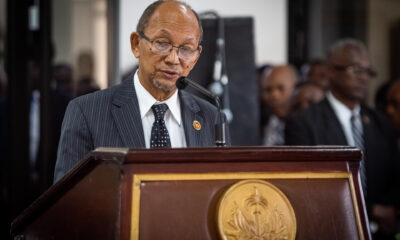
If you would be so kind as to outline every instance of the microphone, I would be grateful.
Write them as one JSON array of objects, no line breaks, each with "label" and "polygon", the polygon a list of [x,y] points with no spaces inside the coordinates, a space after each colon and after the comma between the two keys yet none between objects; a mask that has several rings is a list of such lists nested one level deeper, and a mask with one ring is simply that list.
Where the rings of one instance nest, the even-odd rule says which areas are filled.
[{"label": "microphone", "polygon": [[221,110],[221,105],[220,100],[218,96],[212,93],[194,81],[186,77],[183,76],[178,78],[176,82],[176,87],[179,89],[183,89],[189,85],[193,88],[197,90],[208,97],[214,100],[218,111],[217,116],[215,122],[215,130],[216,142],[216,146],[222,147],[226,145],[226,118],[224,114]]}]

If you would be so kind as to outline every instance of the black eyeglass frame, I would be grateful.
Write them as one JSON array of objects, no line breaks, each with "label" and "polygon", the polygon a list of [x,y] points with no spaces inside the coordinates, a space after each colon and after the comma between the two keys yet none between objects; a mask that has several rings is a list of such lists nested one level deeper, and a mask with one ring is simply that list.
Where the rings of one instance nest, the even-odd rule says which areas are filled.
[{"label": "black eyeglass frame", "polygon": [[371,77],[376,77],[377,75],[376,71],[374,70],[375,69],[362,67],[356,64],[352,65],[346,65],[348,66],[340,65],[331,65],[335,70],[339,71],[343,71],[352,73],[356,74],[365,73],[369,75]]},{"label": "black eyeglass frame", "polygon": [[[171,47],[168,54],[164,54],[166,55],[164,56],[169,55],[173,48],[177,48],[178,49],[177,53],[179,58],[186,60],[192,60],[196,57],[193,57],[193,59],[187,59],[180,57],[179,51],[184,47],[182,46],[175,46],[170,43],[164,42],[170,45]],[[152,44],[154,44],[154,42],[158,39],[153,39],[153,40],[146,36],[144,33],[140,32],[139,31],[139,36]],[[193,49],[193,53],[197,51],[200,56],[200,45],[199,43],[194,51]]]}]

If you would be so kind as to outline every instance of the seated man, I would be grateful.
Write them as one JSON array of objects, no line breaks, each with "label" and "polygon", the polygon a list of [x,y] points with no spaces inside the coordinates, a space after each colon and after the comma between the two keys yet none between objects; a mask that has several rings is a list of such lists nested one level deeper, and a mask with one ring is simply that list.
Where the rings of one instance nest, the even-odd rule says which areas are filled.
[{"label": "seated man", "polygon": [[396,166],[397,153],[394,139],[390,125],[382,116],[362,104],[366,95],[368,82],[375,74],[371,67],[367,51],[363,43],[356,40],[346,39],[336,43],[331,47],[328,58],[329,64],[329,74],[331,89],[324,100],[295,115],[287,121],[285,136],[287,145],[346,145],[355,146],[363,151],[363,159],[360,165],[360,173],[362,186],[367,205],[369,216],[379,224],[379,229],[387,234],[394,232],[395,207],[396,196],[400,187],[397,183]]},{"label": "seated man", "polygon": [[216,117],[216,108],[207,102],[184,91],[178,91],[175,85],[177,80],[181,76],[187,76],[198,60],[201,52],[202,27],[197,14],[184,2],[172,1],[157,1],[148,6],[139,20],[136,31],[132,33],[130,38],[132,52],[139,61],[139,69],[119,85],[74,99],[68,106],[63,123],[54,178],[56,182],[62,177],[88,153],[98,147],[124,147],[135,148],[168,147],[178,148],[185,147],[206,147],[215,145],[214,124]]}]

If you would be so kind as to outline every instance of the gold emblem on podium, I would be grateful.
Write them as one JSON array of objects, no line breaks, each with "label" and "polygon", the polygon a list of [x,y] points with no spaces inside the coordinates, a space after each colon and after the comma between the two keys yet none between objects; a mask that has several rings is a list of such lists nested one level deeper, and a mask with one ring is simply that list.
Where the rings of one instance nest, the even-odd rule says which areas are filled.
[{"label": "gold emblem on podium", "polygon": [[218,227],[221,238],[228,240],[248,240],[252,239],[257,240],[294,240],[296,235],[296,218],[292,207],[286,196],[276,187],[266,181],[260,180],[243,180],[230,187],[225,193],[220,200],[218,208]]}]

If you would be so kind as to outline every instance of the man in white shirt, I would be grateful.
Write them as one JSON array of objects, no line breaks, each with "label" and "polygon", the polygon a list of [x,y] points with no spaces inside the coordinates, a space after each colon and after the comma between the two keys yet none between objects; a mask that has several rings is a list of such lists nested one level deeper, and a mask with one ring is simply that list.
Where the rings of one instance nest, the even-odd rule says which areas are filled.
[{"label": "man in white shirt", "polygon": [[286,122],[285,138],[288,145],[346,145],[355,146],[363,151],[363,159],[360,165],[360,176],[370,218],[378,223],[380,231],[386,234],[392,234],[395,227],[395,207],[398,203],[398,193],[400,188],[397,176],[399,172],[396,163],[398,156],[392,131],[388,122],[376,112],[362,104],[366,96],[368,83],[375,74],[371,67],[367,51],[363,43],[352,39],[344,39],[331,46],[328,58],[331,89],[324,100],[302,112],[296,114]]},{"label": "man in white shirt", "polygon": [[156,1],[148,6],[140,18],[136,31],[132,33],[130,38],[132,52],[139,61],[139,67],[137,71],[126,79],[119,85],[74,99],[68,106],[63,123],[55,171],[55,182],[60,179],[88,153],[98,147],[120,147],[139,148],[162,147],[207,147],[215,145],[214,125],[217,113],[216,108],[209,103],[184,91],[177,90],[175,83],[180,76],[187,76],[194,66],[200,56],[201,51],[202,27],[196,12],[186,4],[178,1]]}]

